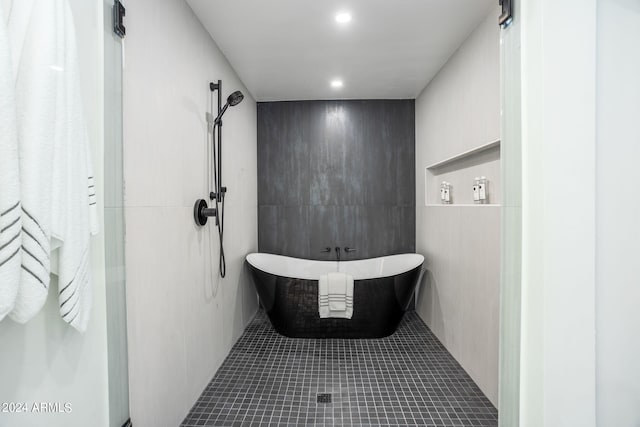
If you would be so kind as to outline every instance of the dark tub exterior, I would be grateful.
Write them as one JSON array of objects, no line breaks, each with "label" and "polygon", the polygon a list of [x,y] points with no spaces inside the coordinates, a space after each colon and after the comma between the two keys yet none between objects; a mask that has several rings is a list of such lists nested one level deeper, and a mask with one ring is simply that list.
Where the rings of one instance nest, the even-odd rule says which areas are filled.
[{"label": "dark tub exterior", "polygon": [[394,276],[359,280],[354,280],[354,311],[351,319],[320,319],[318,312],[318,280],[311,280],[283,277],[265,272],[247,263],[255,286],[260,298],[260,302],[276,331],[288,337],[301,338],[379,338],[389,336],[395,331],[410,303],[421,272],[421,265],[411,270]]}]

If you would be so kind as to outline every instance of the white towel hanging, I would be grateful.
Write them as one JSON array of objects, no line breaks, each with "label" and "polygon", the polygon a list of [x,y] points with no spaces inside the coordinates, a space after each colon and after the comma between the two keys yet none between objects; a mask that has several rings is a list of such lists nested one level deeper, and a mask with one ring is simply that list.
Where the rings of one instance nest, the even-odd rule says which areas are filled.
[{"label": "white towel hanging", "polygon": [[4,8],[4,3],[0,3],[0,321],[14,308],[20,280],[22,252],[21,248],[22,238],[21,228],[22,224],[20,199],[18,145],[16,123],[16,112],[14,88],[15,83],[12,65],[11,48],[8,32],[6,27],[8,16]]},{"label": "white towel hanging", "polygon": [[59,304],[61,317],[79,331],[84,331],[87,326],[92,304],[90,261],[89,254],[90,236],[97,233],[97,224],[96,193],[89,149],[89,141],[84,118],[82,98],[79,83],[80,79],[73,17],[67,0],[55,0],[59,3],[60,27],[64,29],[62,45],[64,56],[61,60],[62,88],[61,99],[57,122],[62,124],[57,133],[54,150],[54,181],[53,194],[52,233],[54,245],[58,247]]},{"label": "white towel hanging", "polygon": [[320,277],[318,287],[319,318],[345,318],[350,319],[353,314],[353,293],[354,281],[353,276],[342,273],[329,273]]},{"label": "white towel hanging", "polygon": [[15,306],[10,314],[11,318],[20,323],[27,322],[40,311],[46,300],[50,279],[50,240],[53,143],[56,126],[56,95],[59,90],[59,77],[51,66],[57,63],[60,54],[59,33],[56,23],[56,1],[27,0],[13,2],[9,22],[14,62],[16,83],[15,87],[20,167],[20,178],[22,205],[22,246],[23,250],[21,279]]},{"label": "white towel hanging", "polygon": [[[15,307],[10,316],[16,321],[26,322],[40,310],[46,299],[52,266],[58,274],[60,313],[64,320],[80,331],[86,330],[91,304],[91,296],[89,254],[90,234],[97,232],[96,194],[83,111],[73,18],[67,0],[32,0],[14,3],[12,13],[17,22],[27,25],[27,30],[22,32],[16,27],[17,34],[24,34],[22,45],[18,45],[20,62],[17,71],[18,118],[21,176],[23,195],[23,234],[25,253],[29,248],[29,257],[23,256],[22,279]],[[57,249],[56,265],[51,265],[52,249]],[[19,5],[25,9],[30,2],[32,10],[15,10]]]}]

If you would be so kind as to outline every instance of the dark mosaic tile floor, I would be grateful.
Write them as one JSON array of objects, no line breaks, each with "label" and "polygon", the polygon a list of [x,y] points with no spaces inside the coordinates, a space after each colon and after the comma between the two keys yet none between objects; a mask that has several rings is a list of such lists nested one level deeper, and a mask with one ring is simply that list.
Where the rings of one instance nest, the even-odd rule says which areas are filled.
[{"label": "dark mosaic tile floor", "polygon": [[381,339],[353,340],[327,339],[293,339],[282,336],[273,330],[264,312],[259,311],[183,422],[182,426],[294,426],[315,425],[338,426],[347,425],[370,426],[379,425],[402,426],[497,426],[497,411],[465,372],[414,312],[407,313],[398,331],[392,336]]}]

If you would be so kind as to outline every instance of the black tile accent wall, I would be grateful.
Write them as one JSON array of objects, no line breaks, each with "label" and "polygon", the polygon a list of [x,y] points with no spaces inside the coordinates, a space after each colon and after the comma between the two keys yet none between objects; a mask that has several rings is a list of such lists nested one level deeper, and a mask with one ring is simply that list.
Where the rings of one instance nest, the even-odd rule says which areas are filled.
[{"label": "black tile accent wall", "polygon": [[415,251],[415,100],[347,100],[343,101],[302,101],[258,103],[258,222],[260,251],[310,259],[335,259],[335,253],[326,254],[319,251],[324,247],[347,246],[358,248],[357,252],[343,255],[342,259],[357,259]]}]

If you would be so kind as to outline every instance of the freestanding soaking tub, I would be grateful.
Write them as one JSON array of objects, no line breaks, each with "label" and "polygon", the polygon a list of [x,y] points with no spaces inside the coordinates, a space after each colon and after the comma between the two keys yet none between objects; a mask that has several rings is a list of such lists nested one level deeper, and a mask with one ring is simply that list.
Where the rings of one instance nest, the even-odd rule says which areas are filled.
[{"label": "freestanding soaking tub", "polygon": [[[252,253],[246,257],[260,301],[276,331],[288,337],[305,338],[378,338],[390,335],[396,330],[410,302],[419,279],[424,257],[418,254],[405,254],[353,261],[315,261],[262,253]],[[353,314],[352,319],[320,318],[318,311],[318,284],[320,276],[331,272],[342,272],[354,276]]]}]

